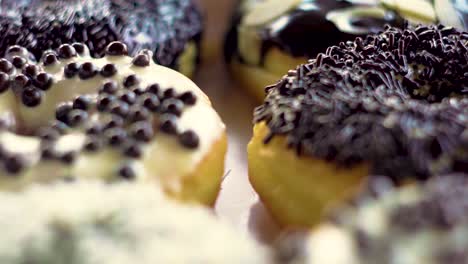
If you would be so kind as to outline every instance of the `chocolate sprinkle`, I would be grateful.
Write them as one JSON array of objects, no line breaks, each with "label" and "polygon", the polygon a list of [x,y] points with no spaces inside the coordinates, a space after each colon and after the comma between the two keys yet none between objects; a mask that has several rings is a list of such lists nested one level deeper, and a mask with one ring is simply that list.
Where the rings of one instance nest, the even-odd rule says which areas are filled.
[{"label": "chocolate sprinkle", "polygon": [[143,95],[141,100],[144,107],[151,111],[152,112],[157,112],[159,109],[160,105],[160,101],[158,97],[156,95],[152,94],[146,94],[144,95]]},{"label": "chocolate sprinkle", "polygon": [[109,44],[106,49],[106,54],[112,56],[117,56],[128,55],[128,52],[127,47],[124,43],[116,41]]},{"label": "chocolate sprinkle", "polygon": [[21,97],[22,99],[23,104],[28,107],[33,107],[37,106],[41,103],[42,97],[41,91],[37,89],[32,87],[27,87],[23,92]]},{"label": "chocolate sprinkle", "polygon": [[[202,29],[202,21],[200,12],[194,0],[156,1],[144,0],[135,1],[125,0],[54,1],[52,5],[39,0],[5,0],[1,2],[0,23],[0,31],[2,38],[0,45],[0,57],[4,55],[8,47],[17,44],[25,47],[32,52],[37,59],[41,58],[43,52],[52,49],[56,49],[64,43],[71,43],[78,42],[86,44],[89,48],[92,56],[100,57],[105,54],[107,45],[115,41],[122,41],[128,45],[128,52],[132,55],[145,48],[154,52],[153,59],[160,65],[176,68],[179,55],[184,51],[187,42],[192,41],[199,43]],[[128,53],[119,43],[110,48],[109,53],[122,55]],[[81,46],[74,44],[70,46],[75,53],[82,53]],[[71,53],[66,53],[67,58]]]},{"label": "chocolate sprinkle", "polygon": [[0,93],[7,91],[10,85],[9,75],[3,72],[1,72],[0,75]]},{"label": "chocolate sprinkle", "polygon": [[64,74],[66,78],[73,78],[78,72],[80,68],[78,64],[74,62],[67,64],[64,69]]},{"label": "chocolate sprinkle", "polygon": [[139,84],[139,82],[140,82],[138,77],[134,74],[130,75],[126,77],[125,78],[123,82],[124,87],[128,87],[126,88]]},{"label": "chocolate sprinkle", "polygon": [[141,146],[140,148],[137,144],[132,144],[128,146],[124,149],[124,155],[128,156],[126,157],[134,158],[136,159],[141,158],[142,154]]},{"label": "chocolate sprinkle", "polygon": [[88,114],[84,110],[78,109],[73,109],[75,110],[70,111],[67,118],[68,124],[71,127],[75,127],[81,124],[88,118]]},{"label": "chocolate sprinkle", "polygon": [[117,73],[117,69],[115,65],[113,64],[107,64],[101,69],[100,74],[104,77],[111,77]]},{"label": "chocolate sprinkle", "polygon": [[19,56],[14,56],[12,59],[12,63],[15,67],[19,69],[23,67],[26,63],[27,62],[26,59],[23,58]]},{"label": "chocolate sprinkle", "polygon": [[9,156],[11,157],[7,157],[4,161],[4,166],[7,173],[15,175],[15,174],[19,174],[23,169],[25,165],[25,162],[18,156]]},{"label": "chocolate sprinkle", "polygon": [[20,91],[25,87],[29,85],[30,83],[30,79],[26,76],[23,74],[18,74],[18,75],[14,77],[13,84],[13,88]]},{"label": "chocolate sprinkle", "polygon": [[133,64],[136,66],[140,67],[144,67],[149,66],[150,62],[150,58],[145,54],[138,54],[133,60]]},{"label": "chocolate sprinkle", "polygon": [[114,96],[110,95],[106,95],[104,96],[100,96],[98,99],[97,103],[97,107],[98,111],[102,111],[100,112],[106,111],[111,103],[117,99]]},{"label": "chocolate sprinkle", "polygon": [[152,93],[158,96],[159,96],[159,95],[161,91],[161,89],[159,85],[157,84],[152,84],[147,87],[147,91],[150,93]]},{"label": "chocolate sprinkle", "polygon": [[187,105],[192,106],[196,104],[197,99],[193,92],[189,91],[187,91],[180,95],[179,98],[181,101]]},{"label": "chocolate sprinkle", "polygon": [[95,124],[91,125],[86,131],[86,134],[91,135],[98,135],[103,131],[103,127],[99,124]]},{"label": "chocolate sprinkle", "polygon": [[130,180],[132,180],[136,178],[136,176],[135,172],[130,165],[123,165],[118,171],[118,175],[125,179]]},{"label": "chocolate sprinkle", "polygon": [[86,96],[82,95],[75,98],[75,100],[73,102],[73,108],[75,109],[88,110],[92,102],[91,103],[91,99]]},{"label": "chocolate sprinkle", "polygon": [[162,115],[160,119],[161,119],[160,127],[161,131],[167,134],[177,134],[177,116],[176,116],[169,114],[165,114],[163,115]]},{"label": "chocolate sprinkle", "polygon": [[91,78],[97,75],[98,71],[97,67],[92,63],[90,62],[84,62],[80,67],[78,73],[80,78],[84,80]]},{"label": "chocolate sprinkle", "polygon": [[92,137],[88,137],[87,142],[85,144],[84,149],[89,152],[95,152],[99,150],[102,146],[100,143],[101,142],[97,139]]},{"label": "chocolate sprinkle", "polygon": [[39,70],[37,66],[32,64],[26,64],[23,70],[23,74],[24,74],[29,77],[34,77],[38,74]]},{"label": "chocolate sprinkle", "polygon": [[56,109],[56,113],[55,115],[56,119],[66,124],[67,122],[68,124],[68,116],[70,112],[71,111],[73,110],[73,106],[72,103],[61,103]]},{"label": "chocolate sprinkle", "polygon": [[182,145],[190,149],[194,149],[198,148],[199,144],[199,139],[198,135],[194,132],[190,130],[182,133],[179,137],[179,139]]},{"label": "chocolate sprinkle", "polygon": [[42,61],[43,61],[44,66],[48,66],[53,65],[57,63],[58,63],[58,59],[56,55],[54,54],[45,54]]},{"label": "chocolate sprinkle", "polygon": [[106,82],[102,87],[99,92],[101,93],[114,94],[117,92],[118,88],[118,84],[114,81],[108,81],[110,82]]},{"label": "chocolate sprinkle", "polygon": [[164,100],[162,106],[162,112],[165,113],[173,114],[179,117],[181,116],[184,105],[180,100],[171,98],[171,99]]},{"label": "chocolate sprinkle", "polygon": [[52,76],[47,73],[43,72],[40,72],[33,81],[34,86],[35,86],[44,91],[48,90],[51,86],[53,82]]},{"label": "chocolate sprinkle", "polygon": [[126,131],[120,128],[113,128],[107,131],[105,136],[106,136],[108,140],[108,144],[111,146],[118,146],[123,143],[126,139],[127,138],[127,134]]},{"label": "chocolate sprinkle", "polygon": [[63,59],[69,59],[73,57],[77,56],[76,50],[70,45],[68,44],[64,44],[60,46],[58,50],[58,55]]},{"label": "chocolate sprinkle", "polygon": [[84,44],[80,43],[76,43],[72,44],[72,46],[79,55],[85,55],[85,50],[86,52],[87,48]]},{"label": "chocolate sprinkle", "polygon": [[55,154],[51,148],[47,147],[41,150],[41,160],[51,160],[55,158]]},{"label": "chocolate sprinkle", "polygon": [[128,117],[129,121],[134,122],[143,121],[149,119],[151,114],[150,113],[148,110],[139,106],[134,106],[129,109]]},{"label": "chocolate sprinkle", "polygon": [[0,59],[0,71],[8,74],[12,72],[13,68],[13,66],[11,62],[6,59]]},{"label": "chocolate sprinkle", "polygon": [[125,91],[124,93],[120,95],[120,99],[130,105],[133,105],[136,101],[136,94],[134,92],[130,91]]},{"label": "chocolate sprinkle", "polygon": [[153,138],[154,134],[152,126],[148,122],[142,121],[140,121],[133,124],[130,129],[130,133],[133,138],[138,141],[144,142],[148,142]]},{"label": "chocolate sprinkle", "polygon": [[68,164],[72,164],[75,160],[77,156],[76,153],[72,152],[67,152],[69,153],[66,153],[62,155],[61,155],[60,159],[63,163]]},{"label": "chocolate sprinkle", "polygon": [[385,31],[380,34],[330,47],[307,64],[301,65],[276,84],[266,88],[267,96],[264,104],[255,110],[255,122],[266,121],[271,133],[265,139],[265,144],[278,135],[286,135],[289,146],[300,155],[309,155],[334,162],[342,166],[352,166],[363,162],[370,164],[372,174],[387,175],[398,180],[411,175],[421,180],[434,175],[468,171],[468,166],[454,166],[468,158],[468,138],[462,136],[468,128],[468,50],[467,33],[439,25],[410,27],[402,29],[387,26]]}]

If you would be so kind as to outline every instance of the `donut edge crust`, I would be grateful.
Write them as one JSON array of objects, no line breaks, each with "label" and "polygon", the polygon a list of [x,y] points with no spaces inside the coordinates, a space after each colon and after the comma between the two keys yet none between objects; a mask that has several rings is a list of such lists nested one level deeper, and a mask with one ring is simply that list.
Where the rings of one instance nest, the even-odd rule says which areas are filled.
[{"label": "donut edge crust", "polygon": [[228,68],[233,80],[237,83],[257,102],[263,102],[266,95],[266,93],[264,88],[273,83],[277,83],[289,69],[293,69],[298,65],[302,63],[306,63],[307,59],[300,57],[294,57],[276,48],[270,50],[265,57],[265,62],[263,67],[254,66],[239,62],[237,59],[232,59],[228,64]]},{"label": "donut edge crust", "polygon": [[314,226],[321,220],[323,212],[328,208],[346,200],[356,192],[367,177],[369,169],[368,165],[363,164],[350,168],[339,168],[333,163],[311,157],[297,156],[293,150],[287,148],[286,138],[282,136],[274,137],[270,143],[265,145],[263,141],[268,132],[268,128],[264,121],[254,126],[254,135],[248,146],[249,180],[263,202],[274,218],[281,226],[308,227]]},{"label": "donut edge crust", "polygon": [[220,190],[225,167],[225,158],[228,146],[227,136],[225,130],[221,136],[212,146],[210,150],[204,158],[196,166],[191,174],[180,177],[181,187],[180,191],[171,191],[166,185],[164,188],[165,192],[170,196],[180,201],[199,203],[213,207],[215,204]]}]

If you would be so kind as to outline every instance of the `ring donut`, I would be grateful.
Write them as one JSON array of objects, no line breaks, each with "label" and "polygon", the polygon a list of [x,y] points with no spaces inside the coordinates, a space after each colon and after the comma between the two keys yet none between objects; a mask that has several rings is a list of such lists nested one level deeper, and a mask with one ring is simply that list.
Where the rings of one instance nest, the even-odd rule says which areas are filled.
[{"label": "ring donut", "polygon": [[[271,263],[271,254],[267,248],[260,245],[250,236],[240,234],[233,228],[215,217],[210,210],[196,206],[188,206],[168,201],[159,195],[153,186],[138,184],[123,184],[107,185],[94,182],[83,182],[72,184],[60,184],[53,186],[33,186],[20,193],[0,192],[0,222],[5,229],[0,240],[0,259],[5,263],[13,264],[26,263],[71,263],[82,264],[87,263],[144,264],[167,263],[253,263],[264,264]],[[228,241],[229,249],[222,243]]]},{"label": "ring donut", "polygon": [[124,0],[91,0],[87,1],[73,0],[69,1],[57,0],[48,1],[36,0],[6,0],[0,2],[0,33],[2,37],[0,44],[0,57],[4,55],[9,46],[19,45],[28,49],[37,59],[41,58],[43,52],[49,49],[56,49],[62,44],[78,42],[86,44],[90,48],[91,56],[100,57],[104,55],[107,45],[114,41],[122,41],[128,46],[129,52],[132,56],[142,49],[150,49],[153,53],[153,58],[155,62],[161,65],[173,68],[189,76],[193,75],[198,59],[202,28],[202,20],[200,11],[194,1],[188,0],[155,1],[145,0],[134,1]]},{"label": "ring donut", "polygon": [[384,30],[384,25],[389,24],[393,26],[403,27],[406,19],[415,24],[433,24],[438,23],[463,29],[468,28],[468,9],[460,1],[438,0],[434,1],[420,0],[361,0],[357,1],[319,0],[314,2],[303,0],[263,0],[259,1],[245,0],[239,0],[237,9],[232,20],[231,28],[227,35],[225,47],[226,59],[233,75],[248,92],[252,97],[261,102],[265,96],[264,87],[275,82],[282,77],[284,73],[311,58],[315,58],[318,53],[325,52],[329,46],[337,44],[342,41],[352,40],[359,36],[363,38],[368,34],[374,34]]},{"label": "ring donut", "polygon": [[32,182],[47,182],[59,179],[100,178],[108,182],[121,179],[158,184],[168,193],[176,198],[209,204],[213,204],[218,193],[223,172],[226,147],[225,127],[206,95],[189,79],[170,69],[153,63],[151,50],[142,50],[134,57],[129,57],[126,45],[120,42],[113,42],[106,47],[106,55],[101,58],[92,58],[85,44],[64,44],[55,51],[46,51],[40,62],[36,62],[24,47],[12,46],[6,53],[6,57],[0,60],[0,117],[2,125],[0,131],[0,189],[19,189]]},{"label": "ring donut", "polygon": [[436,175],[468,171],[468,37],[468,33],[451,27],[422,25],[403,29],[388,26],[383,33],[329,47],[326,52],[291,71],[279,82],[268,87],[265,103],[256,109],[254,135],[248,147],[249,171],[251,182],[278,221],[286,225],[314,225],[327,204],[338,202],[350,195],[371,175],[386,175],[399,183],[426,179]]},{"label": "ring donut", "polygon": [[294,236],[288,235],[279,244],[278,258],[283,264],[292,263],[310,264],[327,263],[341,263],[345,264],[360,263],[406,263],[410,264],[423,263],[441,264],[454,263],[468,263],[467,251],[468,247],[468,241],[460,238],[468,236],[468,213],[467,209],[468,193],[468,175],[463,175],[447,175],[429,180],[426,184],[406,186],[398,190],[388,190],[377,197],[369,197],[361,200],[357,205],[345,207],[336,212],[331,221],[326,221],[320,225],[308,235],[298,233]]}]

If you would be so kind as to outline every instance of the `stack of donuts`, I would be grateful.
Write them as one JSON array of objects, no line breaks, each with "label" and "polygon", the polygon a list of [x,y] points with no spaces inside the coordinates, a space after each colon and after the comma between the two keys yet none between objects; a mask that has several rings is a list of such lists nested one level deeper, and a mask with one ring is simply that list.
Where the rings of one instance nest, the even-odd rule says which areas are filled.
[{"label": "stack of donuts", "polygon": [[0,263],[11,264],[151,264],[158,263],[359,264],[428,264],[468,263],[468,51],[468,8],[463,2],[444,0],[348,0],[344,1],[274,0],[239,0],[225,40],[225,59],[232,76],[255,100],[263,102],[254,110],[253,136],[247,148],[250,182],[272,217],[285,231],[274,245],[264,245],[219,219],[212,211],[217,199],[225,173],[224,161],[227,151],[226,127],[206,94],[192,80],[199,62],[203,23],[197,0],[106,0],[102,1],[22,0],[0,0],[0,223],[3,231],[0,241]]}]

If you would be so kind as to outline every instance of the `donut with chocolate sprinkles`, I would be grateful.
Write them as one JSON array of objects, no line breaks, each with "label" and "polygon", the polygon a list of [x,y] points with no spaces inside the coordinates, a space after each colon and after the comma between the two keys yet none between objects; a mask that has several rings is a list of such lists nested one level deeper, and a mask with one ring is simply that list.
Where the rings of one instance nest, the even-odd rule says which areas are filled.
[{"label": "donut with chocolate sprinkles", "polygon": [[[397,262],[411,264],[424,263],[437,264],[460,263],[468,263],[468,242],[464,239],[468,234],[468,175],[464,174],[440,175],[423,184],[416,184],[399,188],[393,188],[390,183],[379,195],[363,197],[355,204],[337,208],[311,233],[302,237],[297,236],[291,240],[289,236],[278,244],[279,251],[283,250],[294,243],[301,249],[290,255],[289,260],[281,263],[287,264],[292,263],[315,264],[322,263],[359,263],[366,264],[377,263],[388,264]],[[333,254],[330,254],[329,248],[341,248]]]},{"label": "donut with chocolate sprinkles", "polygon": [[[148,65],[148,61],[152,59],[157,63],[180,71],[188,76],[192,76],[198,63],[201,34],[203,29],[202,18],[198,5],[195,0],[176,0],[164,1],[142,0],[135,1],[125,0],[93,0],[87,1],[73,0],[69,1],[61,0],[44,1],[40,0],[8,0],[0,2],[0,33],[2,37],[0,44],[0,58],[5,55],[8,48],[13,45],[19,45],[28,49],[38,61],[43,56],[45,51],[52,49],[57,49],[64,43],[81,42],[74,46],[64,45],[56,54],[61,58],[69,58],[85,52],[83,43],[88,47],[92,56],[101,57],[105,54],[106,46],[114,41],[121,41],[125,43],[126,50],[122,50],[122,45],[117,44],[109,50],[110,54],[117,54],[124,55],[128,53],[133,56],[143,49],[152,50],[145,55],[138,55],[135,59],[135,65],[143,67]],[[47,56],[46,65],[54,64],[55,56]]]},{"label": "donut with chocolate sprinkles", "polygon": [[[224,125],[205,94],[191,81],[178,72],[156,64],[151,60],[135,64],[139,56],[152,53],[144,49],[134,57],[125,56],[126,45],[121,42],[111,42],[105,51],[106,55],[100,58],[91,57],[88,47],[81,43],[65,44],[47,54],[55,57],[36,62],[22,46],[12,49],[17,55],[0,60],[5,72],[0,72],[0,119],[3,125],[0,129],[0,190],[19,190],[38,182],[52,184],[72,176],[77,182],[83,179],[94,179],[106,182],[126,181],[158,185],[165,192],[176,199],[210,205],[215,202],[224,172],[224,158],[227,144]],[[19,69],[12,69],[17,58],[25,61]]]},{"label": "donut with chocolate sprinkles", "polygon": [[249,146],[250,180],[280,222],[295,225],[310,225],[316,222],[328,203],[337,202],[349,195],[370,175],[386,175],[398,184],[414,181],[423,181],[436,175],[464,172],[468,172],[468,32],[440,25],[428,26],[407,26],[403,29],[387,26],[384,32],[332,46],[315,58],[291,71],[277,83],[266,88],[267,96],[264,103],[255,110],[255,123],[254,136]]},{"label": "donut with chocolate sprinkles", "polygon": [[358,36],[364,38],[369,34],[375,34],[383,30],[386,24],[399,27],[404,27],[405,23],[430,25],[439,23],[463,30],[468,29],[468,10],[465,0],[458,1],[442,0],[431,1],[425,0],[373,0],[369,1],[353,0],[263,0],[259,1],[245,0],[237,0],[238,5],[234,12],[230,28],[227,34],[225,42],[225,57],[234,78],[255,99],[260,102],[264,99],[263,87],[280,79],[286,71],[315,57],[321,52],[325,52],[329,46],[352,40]]}]

